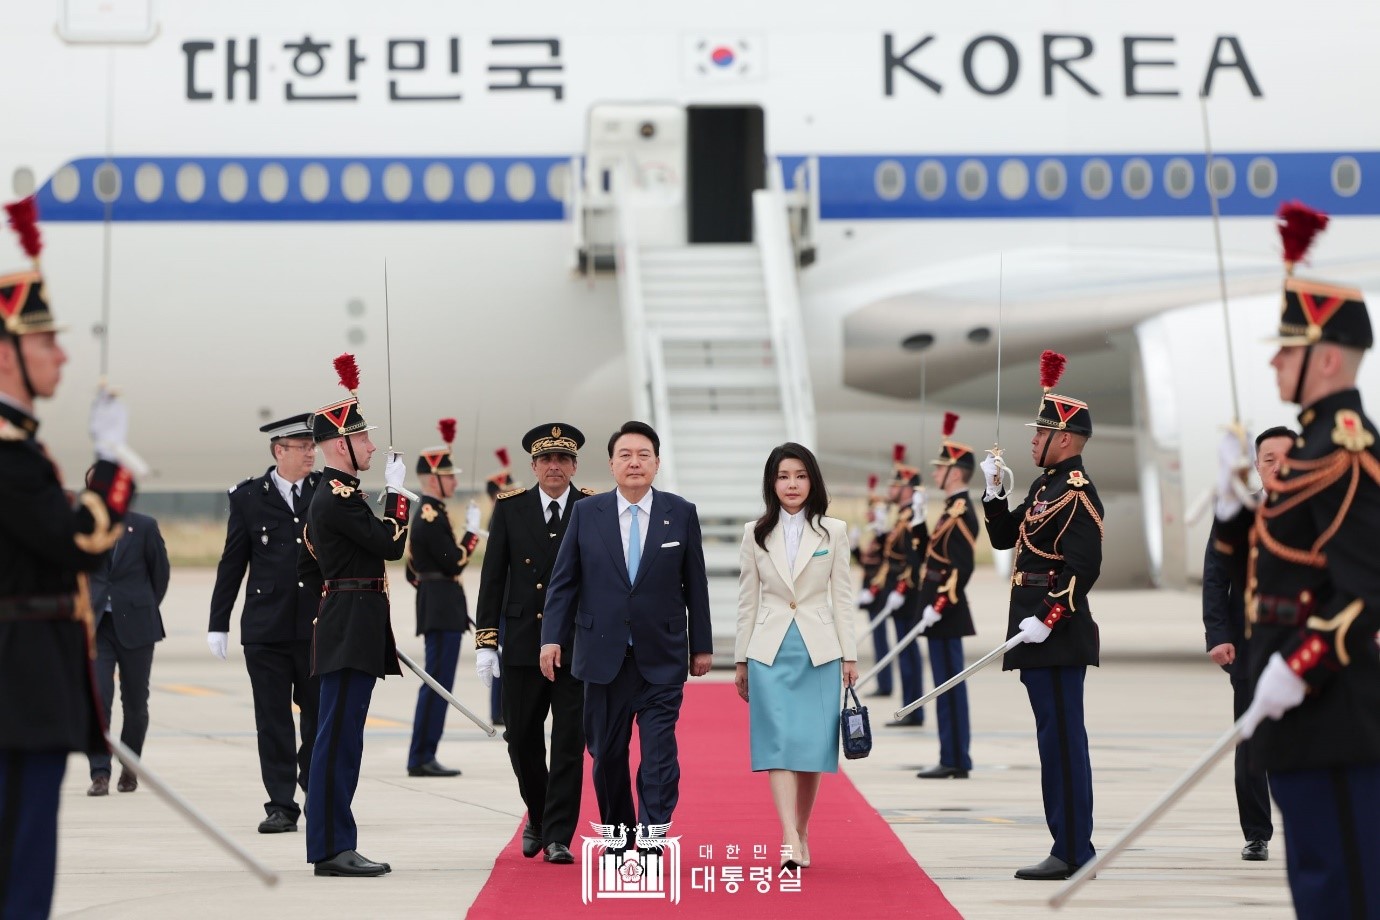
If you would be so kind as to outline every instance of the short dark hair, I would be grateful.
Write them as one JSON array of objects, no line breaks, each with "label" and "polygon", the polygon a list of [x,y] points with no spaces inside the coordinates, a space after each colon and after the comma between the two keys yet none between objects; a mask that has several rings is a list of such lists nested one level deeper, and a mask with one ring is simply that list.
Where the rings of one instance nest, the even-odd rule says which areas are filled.
[{"label": "short dark hair", "polygon": [[1261,444],[1266,440],[1278,437],[1284,437],[1288,438],[1292,441],[1297,438],[1297,433],[1287,426],[1276,426],[1267,429],[1259,433],[1256,437],[1254,442],[1256,451],[1258,454]]},{"label": "short dark hair", "polygon": [[631,420],[626,422],[610,436],[607,447],[609,458],[613,458],[615,445],[619,438],[625,435],[632,434],[642,435],[649,439],[652,443],[654,454],[659,457],[660,439],[654,429],[647,423],[635,420]]}]

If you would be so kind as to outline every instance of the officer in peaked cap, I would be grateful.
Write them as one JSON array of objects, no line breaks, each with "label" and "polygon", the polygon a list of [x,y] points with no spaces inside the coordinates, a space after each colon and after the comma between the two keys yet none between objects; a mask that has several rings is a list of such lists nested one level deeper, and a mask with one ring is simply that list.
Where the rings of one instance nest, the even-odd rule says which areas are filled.
[{"label": "officer in peaked cap", "polygon": [[1047,350],[1041,358],[1041,381],[1045,391],[1032,426],[1031,457],[1040,471],[1022,504],[1010,510],[1002,490],[1002,464],[994,454],[981,462],[986,479],[984,513],[990,544],[997,549],[1015,548],[1007,637],[1020,636],[1022,641],[1005,654],[1003,670],[1019,670],[1035,717],[1045,812],[1054,844],[1046,860],[1016,871],[1016,878],[1042,880],[1065,879],[1096,855],[1092,845],[1092,783],[1083,705],[1086,668],[1099,664],[1098,630],[1088,603],[1088,593],[1099,576],[1102,557],[1103,506],[1083,467],[1081,451],[1092,434],[1091,413],[1086,402],[1052,392],[1066,364],[1063,356]]},{"label": "officer in peaked cap", "polygon": [[[567,668],[557,669],[554,681],[545,680],[539,669],[540,638],[546,587],[575,502],[594,492],[573,486],[583,434],[568,423],[546,423],[530,430],[521,441],[537,480],[535,489],[515,488],[498,494],[491,519],[477,607],[476,670],[485,683],[502,673],[505,738],[529,819],[523,833],[523,854],[531,859],[541,852],[548,863],[572,863],[570,848],[579,812],[584,766],[583,685]],[[543,727],[549,711],[553,719],[549,769]],[[504,629],[500,668],[499,625]]]},{"label": "officer in peaked cap", "polygon": [[[974,568],[974,547],[978,526],[977,515],[968,491],[975,464],[973,448],[952,438],[959,416],[946,412],[943,443],[931,474],[935,487],[945,498],[944,512],[930,534],[917,601],[929,649],[932,674],[936,687],[957,674],[963,667],[962,638],[976,634],[965,591]],[[966,685],[961,683],[936,700],[940,749],[939,763],[916,774],[922,779],[966,778],[972,767],[969,751],[970,729]]]},{"label": "officer in peaked cap", "polygon": [[[466,532],[458,541],[452,528],[445,499],[454,495],[457,469],[453,466],[451,446],[455,433],[455,419],[442,419],[438,425],[445,444],[421,450],[415,469],[422,487],[422,499],[418,502],[409,539],[408,579],[416,588],[416,634],[425,637],[425,671],[449,690],[453,685],[463,633],[470,628],[467,600],[460,578],[479,542],[480,514],[478,506],[471,502],[466,514]],[[461,770],[448,768],[437,762],[436,756],[449,704],[424,683],[419,690],[407,766],[410,777],[446,777],[460,775]]]},{"label": "officer in peaked cap", "polygon": [[375,516],[360,488],[359,474],[370,469],[375,449],[355,394],[360,376],[351,355],[336,358],[336,370],[350,397],[319,409],[313,419],[314,438],[325,458],[326,468],[307,512],[306,559],[299,559],[300,571],[320,570],[324,584],[313,635],[313,673],[319,678],[321,691],[318,727],[308,782],[307,855],[318,876],[378,876],[392,870],[388,864],[369,860],[357,852],[357,829],[351,806],[359,775],[365,720],[376,681],[390,674],[401,674],[391,627],[385,563],[403,558],[409,524],[410,494],[405,488],[406,466],[398,453],[390,454],[384,472],[386,487],[382,519]]},{"label": "officer in peaked cap", "polygon": [[127,411],[107,389],[99,391],[89,419],[97,460],[77,501],[68,502],[60,472],[37,437],[36,400],[55,396],[66,356],[56,338],[60,330],[48,302],[37,261],[41,247],[33,198],[6,207],[34,268],[0,276],[0,509],[0,681],[0,917],[47,917],[50,913],[56,866],[59,795],[69,752],[109,755],[92,675],[93,621],[86,574],[98,568],[124,529],[121,523],[134,494],[133,474],[115,459],[125,451]]},{"label": "officer in peaked cap", "polygon": [[[253,697],[261,777],[268,796],[259,833],[295,832],[301,809],[294,799],[297,786],[306,792],[317,723],[320,684],[311,673],[311,631],[321,592],[319,577],[299,577],[297,566],[307,511],[321,476],[313,470],[317,458],[310,412],[268,423],[258,430],[268,437],[274,464],[258,477],[248,478],[229,490],[229,513],[225,543],[211,599],[207,641],[212,653],[223,660],[227,655],[231,614],[247,570],[248,580],[241,617],[240,637]],[[300,711],[300,745],[292,713],[294,702]]]},{"label": "officer in peaked cap", "polygon": [[[1299,405],[1300,434],[1277,472],[1264,483],[1264,498],[1253,511],[1251,495],[1238,476],[1248,462],[1238,431],[1224,440],[1214,539],[1225,551],[1247,604],[1249,668],[1256,689],[1242,726],[1283,817],[1289,879],[1295,910],[1299,918],[1380,917],[1380,850],[1368,837],[1380,823],[1380,662],[1374,639],[1380,628],[1380,570],[1375,561],[1375,535],[1380,529],[1380,444],[1356,386],[1358,367],[1373,343],[1373,328],[1360,290],[1293,276],[1286,281],[1273,366],[1281,400]],[[1287,267],[1301,259],[1312,234],[1326,226],[1326,217],[1292,202],[1280,214]]]}]

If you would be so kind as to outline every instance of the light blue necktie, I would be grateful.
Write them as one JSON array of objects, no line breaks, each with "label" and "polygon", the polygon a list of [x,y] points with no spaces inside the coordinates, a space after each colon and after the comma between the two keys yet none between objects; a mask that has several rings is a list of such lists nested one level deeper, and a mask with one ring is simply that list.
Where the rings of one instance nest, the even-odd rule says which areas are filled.
[{"label": "light blue necktie", "polygon": [[630,523],[627,559],[628,573],[630,582],[635,581],[640,561],[641,549],[640,530],[637,505],[631,505],[630,509],[631,519]]}]

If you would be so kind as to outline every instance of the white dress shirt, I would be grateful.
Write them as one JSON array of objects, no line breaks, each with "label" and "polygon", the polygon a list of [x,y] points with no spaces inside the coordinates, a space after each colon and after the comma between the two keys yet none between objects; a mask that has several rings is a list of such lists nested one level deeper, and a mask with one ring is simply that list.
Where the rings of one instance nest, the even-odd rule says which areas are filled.
[{"label": "white dress shirt", "polygon": [[784,508],[780,511],[779,524],[782,528],[788,564],[793,573],[795,566],[795,561],[800,545],[805,523],[805,510],[802,506],[800,511],[794,514],[787,513]]},{"label": "white dress shirt", "polygon": [[[637,504],[640,545],[639,560],[645,555],[645,548],[650,519],[654,491],[650,488]],[[633,505],[622,495],[621,491],[617,491],[616,496],[620,534],[626,563],[628,555],[631,514],[629,510]]]},{"label": "white dress shirt", "polygon": [[292,493],[294,487],[298,487],[299,495],[301,491],[300,487],[304,481],[305,477],[295,482],[290,482],[279,476],[275,468],[270,471],[270,477],[283,499],[289,509],[294,509],[294,502]]},{"label": "white dress shirt", "polygon": [[570,491],[570,487],[568,484],[566,489],[559,497],[554,499],[544,491],[538,488],[540,495],[542,516],[544,520],[549,519],[551,501],[556,501],[558,505],[558,520],[563,518],[566,505],[569,499]]}]

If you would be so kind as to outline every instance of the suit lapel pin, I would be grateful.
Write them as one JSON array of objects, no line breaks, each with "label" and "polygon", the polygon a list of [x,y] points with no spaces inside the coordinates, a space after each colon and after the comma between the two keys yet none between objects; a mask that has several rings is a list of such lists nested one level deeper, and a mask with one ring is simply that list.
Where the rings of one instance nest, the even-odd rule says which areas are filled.
[{"label": "suit lapel pin", "polygon": [[668,520],[663,520],[663,524],[664,526],[668,526],[670,525],[670,521]]}]

